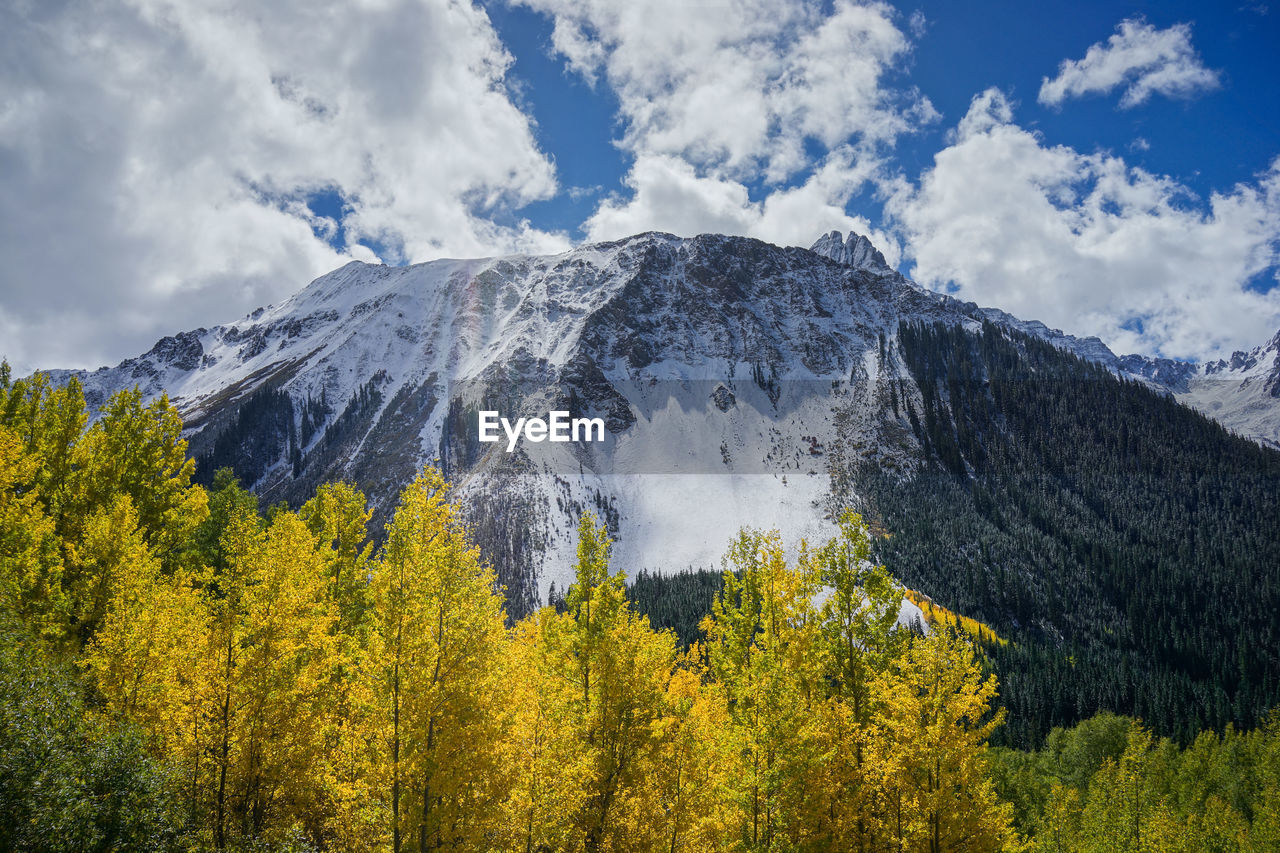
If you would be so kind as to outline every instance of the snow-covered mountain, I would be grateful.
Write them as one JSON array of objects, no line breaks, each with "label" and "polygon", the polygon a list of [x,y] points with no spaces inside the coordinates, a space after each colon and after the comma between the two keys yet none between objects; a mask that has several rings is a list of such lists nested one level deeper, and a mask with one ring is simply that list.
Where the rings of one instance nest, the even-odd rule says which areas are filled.
[{"label": "snow-covered mountain", "polygon": [[1123,361],[1132,372],[1150,377],[1170,390],[1176,399],[1214,418],[1233,430],[1274,448],[1280,448],[1280,331],[1271,340],[1247,352],[1235,352],[1229,360],[1218,360],[1196,365],[1130,356]]},{"label": "snow-covered mountain", "polygon": [[[554,255],[445,260],[397,268],[354,262],[317,279],[286,302],[258,310],[237,322],[165,338],[143,356],[79,375],[91,405],[135,383],[150,397],[167,391],[185,416],[192,450],[207,470],[227,462],[266,500],[302,501],[321,481],[344,478],[365,489],[382,515],[423,462],[439,463],[466,497],[477,534],[512,598],[527,605],[568,582],[577,513],[589,507],[611,523],[617,561],[627,571],[717,564],[731,533],[742,525],[779,527],[791,543],[830,535],[833,482],[859,460],[905,471],[917,463],[916,439],[890,399],[920,399],[895,347],[900,321],[941,322],[979,329],[985,322],[1023,332],[1167,390],[1260,441],[1280,441],[1280,339],[1231,361],[1199,366],[1113,355],[1097,338],[1081,339],[923,289],[892,269],[864,236],[827,234],[810,250],[775,246],[746,238],[648,233]],[[477,440],[477,412],[494,409],[512,420],[560,409],[606,420],[605,440],[597,443],[524,444],[515,452]]]}]

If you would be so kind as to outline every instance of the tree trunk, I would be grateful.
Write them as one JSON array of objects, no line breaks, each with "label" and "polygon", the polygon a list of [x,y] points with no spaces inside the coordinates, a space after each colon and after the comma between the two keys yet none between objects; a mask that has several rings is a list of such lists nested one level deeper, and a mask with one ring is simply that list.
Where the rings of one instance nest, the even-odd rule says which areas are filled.
[{"label": "tree trunk", "polygon": [[393,853],[400,853],[401,846],[399,810],[400,792],[400,748],[399,725],[400,709],[399,640],[400,636],[398,628],[396,659],[393,670],[393,773],[392,796],[393,834]]}]

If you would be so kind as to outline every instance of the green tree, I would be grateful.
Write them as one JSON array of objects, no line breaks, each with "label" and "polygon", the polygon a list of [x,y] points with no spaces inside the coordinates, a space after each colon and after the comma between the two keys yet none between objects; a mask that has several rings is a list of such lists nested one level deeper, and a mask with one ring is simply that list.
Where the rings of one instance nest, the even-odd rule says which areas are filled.
[{"label": "green tree", "polygon": [[71,675],[45,657],[40,646],[8,619],[0,615],[0,849],[52,853],[73,850],[177,850],[185,848],[166,773],[145,753],[139,733],[134,728],[105,726],[88,715]]}]

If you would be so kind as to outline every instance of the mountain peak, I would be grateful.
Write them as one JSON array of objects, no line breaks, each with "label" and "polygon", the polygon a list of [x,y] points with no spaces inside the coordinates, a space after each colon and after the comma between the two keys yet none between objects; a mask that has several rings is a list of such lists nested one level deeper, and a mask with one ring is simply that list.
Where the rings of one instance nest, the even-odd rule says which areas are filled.
[{"label": "mountain peak", "polygon": [[883,255],[866,237],[850,231],[846,240],[840,231],[834,230],[819,238],[809,249],[814,252],[843,264],[876,273],[892,272]]}]

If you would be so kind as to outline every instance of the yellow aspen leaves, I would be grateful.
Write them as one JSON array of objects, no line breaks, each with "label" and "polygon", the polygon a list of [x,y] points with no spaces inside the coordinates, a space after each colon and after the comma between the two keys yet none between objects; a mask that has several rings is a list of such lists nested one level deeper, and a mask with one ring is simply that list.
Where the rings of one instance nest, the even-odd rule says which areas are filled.
[{"label": "yellow aspen leaves", "polygon": [[375,620],[371,670],[381,702],[382,760],[388,769],[393,849],[472,848],[490,830],[487,821],[499,801],[497,757],[501,718],[500,662],[506,637],[494,576],[469,543],[439,473],[430,468],[405,490],[388,532],[383,556],[373,563],[371,579]]},{"label": "yellow aspen leaves", "polygon": [[[221,472],[210,491],[193,484],[178,416],[166,399],[145,403],[137,391],[116,395],[89,427],[78,386],[54,390],[39,380],[0,383],[0,610],[83,678],[95,727],[134,734],[163,770],[169,807],[186,849],[554,851],[997,851],[1019,845],[987,771],[987,740],[1001,719],[995,684],[967,639],[942,627],[925,636],[896,622],[903,589],[870,558],[870,536],[860,517],[844,515],[835,540],[790,554],[777,532],[742,530],[730,540],[721,590],[702,625],[704,639],[681,651],[673,632],[656,630],[630,603],[625,577],[611,567],[609,530],[588,512],[581,517],[573,580],[562,604],[510,622],[495,577],[475,547],[439,471],[427,468],[405,489],[384,531],[370,531],[371,506],[352,484],[326,484],[297,511],[279,507],[264,518],[254,497]],[[1132,809],[1144,814],[1136,849],[1157,849],[1181,827],[1165,803],[1128,798],[1131,776],[1149,761],[1150,749],[1135,739],[1131,753],[1101,772],[1098,796],[1054,791],[1044,821],[1057,839],[1121,837]],[[1243,835],[1229,813],[1195,831],[1224,842]]]}]

